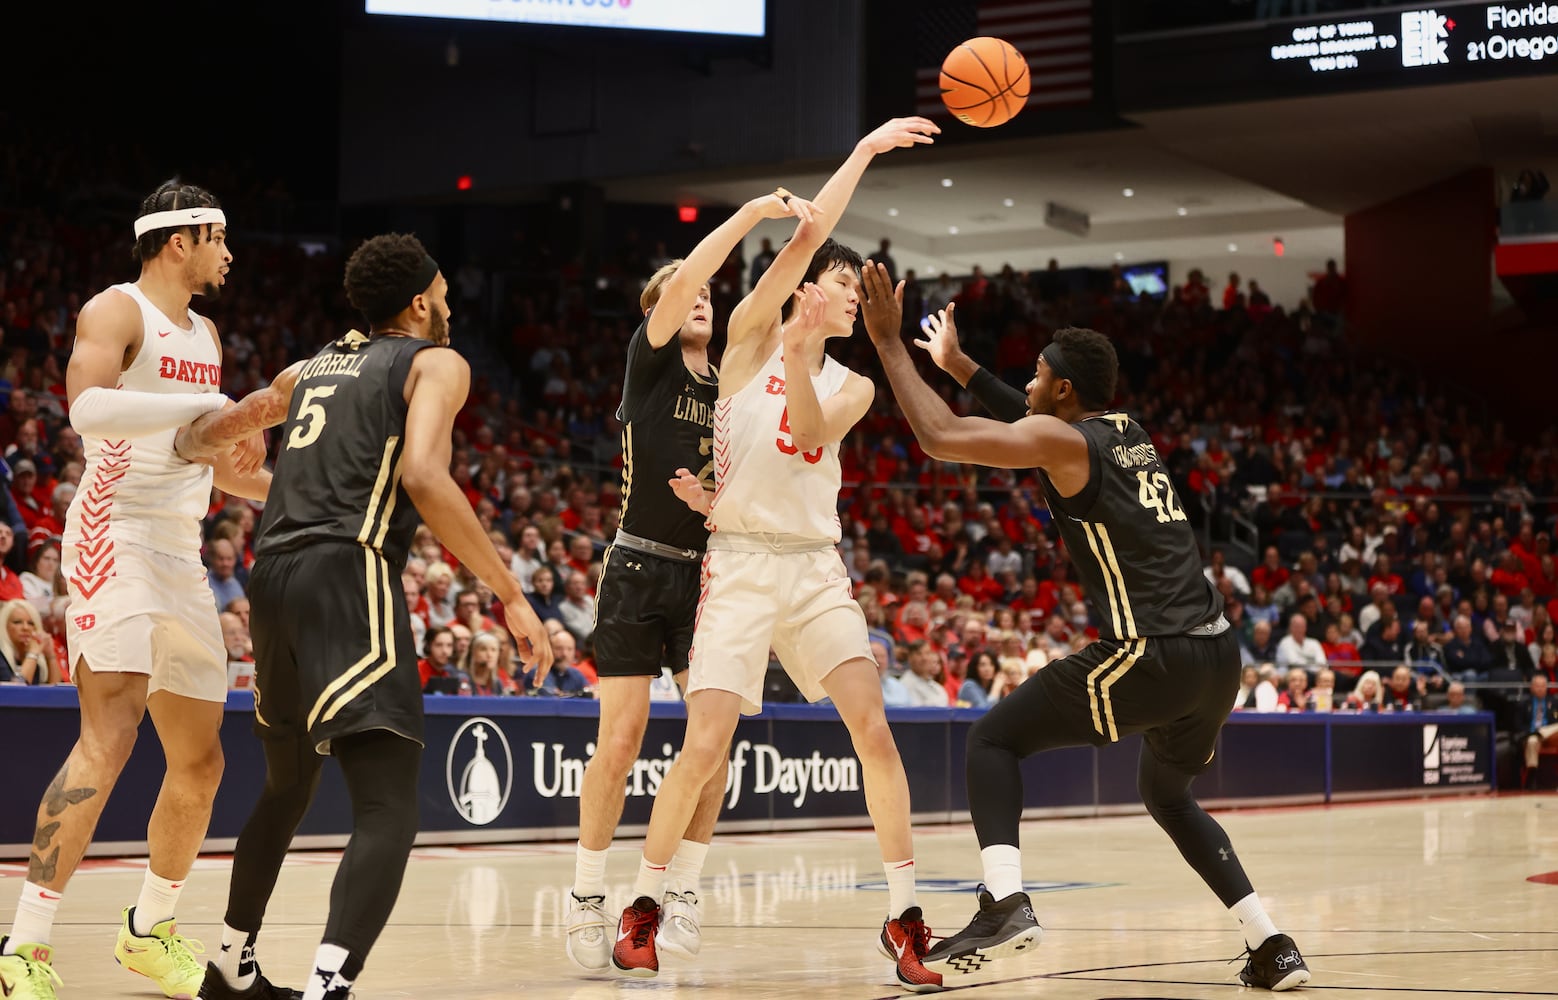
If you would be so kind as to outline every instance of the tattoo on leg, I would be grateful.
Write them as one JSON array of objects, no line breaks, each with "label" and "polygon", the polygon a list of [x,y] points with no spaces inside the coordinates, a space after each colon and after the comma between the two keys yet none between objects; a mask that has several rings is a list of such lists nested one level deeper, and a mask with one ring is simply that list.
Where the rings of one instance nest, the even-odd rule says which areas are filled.
[{"label": "tattoo on leg", "polygon": [[55,879],[57,872],[60,848],[56,846],[46,860],[35,851],[30,855],[28,881],[38,884],[45,884]]},{"label": "tattoo on leg", "polygon": [[58,821],[37,827],[33,844],[38,851],[46,850],[49,846],[53,836],[58,830],[62,824]]},{"label": "tattoo on leg", "polygon": [[67,760],[46,791],[43,804],[49,817],[59,816],[68,806],[80,803],[96,795],[97,788],[83,787],[66,789],[69,764]]}]

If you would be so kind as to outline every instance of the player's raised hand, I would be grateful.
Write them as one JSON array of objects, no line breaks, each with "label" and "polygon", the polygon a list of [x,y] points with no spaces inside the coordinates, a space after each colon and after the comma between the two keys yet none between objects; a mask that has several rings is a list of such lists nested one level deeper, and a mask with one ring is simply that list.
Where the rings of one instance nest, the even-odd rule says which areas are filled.
[{"label": "player's raised hand", "polygon": [[749,204],[757,210],[762,218],[767,219],[795,218],[804,223],[811,223],[820,215],[825,214],[823,210],[810,201],[791,194],[787,189],[780,187],[774,193],[752,200]]},{"label": "player's raised hand", "polygon": [[965,357],[961,347],[954,319],[955,303],[949,302],[945,308],[926,317],[920,324],[924,337],[913,341],[914,345],[927,351],[936,365],[944,371],[951,371],[957,362]]},{"label": "player's raised hand", "polygon": [[796,309],[790,321],[784,326],[783,345],[786,351],[802,351],[811,340],[821,337],[825,330],[824,319],[827,307],[827,298],[819,286],[808,281],[794,293],[796,297]]},{"label": "player's raised hand", "polygon": [[933,143],[933,136],[940,133],[940,128],[928,118],[915,116],[891,119],[861,139],[859,145],[874,154],[881,154],[893,149]]},{"label": "player's raised hand", "polygon": [[862,313],[868,334],[874,345],[881,346],[899,341],[902,318],[902,298],[905,282],[901,281],[894,287],[885,264],[868,260],[862,270],[862,284],[863,292]]},{"label": "player's raised hand", "polygon": [[712,499],[710,493],[703,486],[702,482],[686,468],[678,468],[676,476],[668,480],[668,484],[676,496],[696,512],[708,515]]}]

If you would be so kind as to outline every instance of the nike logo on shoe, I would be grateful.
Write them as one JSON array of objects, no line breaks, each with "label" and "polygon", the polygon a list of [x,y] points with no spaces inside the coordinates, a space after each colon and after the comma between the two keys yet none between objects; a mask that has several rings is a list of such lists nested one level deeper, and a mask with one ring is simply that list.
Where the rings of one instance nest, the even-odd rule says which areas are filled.
[{"label": "nike logo on shoe", "polygon": [[908,943],[906,942],[894,944],[894,949],[899,960],[902,960],[906,951]]},{"label": "nike logo on shoe", "polygon": [[631,932],[628,930],[619,930],[619,933],[617,937],[617,941],[620,942],[628,938]]}]

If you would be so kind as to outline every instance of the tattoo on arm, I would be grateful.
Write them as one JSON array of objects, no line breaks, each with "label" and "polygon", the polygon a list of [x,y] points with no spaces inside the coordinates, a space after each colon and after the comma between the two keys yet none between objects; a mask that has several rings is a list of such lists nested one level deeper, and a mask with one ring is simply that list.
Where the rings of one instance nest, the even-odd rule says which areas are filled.
[{"label": "tattoo on arm", "polygon": [[191,424],[180,451],[191,453],[209,454],[217,452],[246,438],[256,431],[278,425],[286,419],[289,400],[280,393],[267,388],[251,394],[235,405],[206,415]]}]

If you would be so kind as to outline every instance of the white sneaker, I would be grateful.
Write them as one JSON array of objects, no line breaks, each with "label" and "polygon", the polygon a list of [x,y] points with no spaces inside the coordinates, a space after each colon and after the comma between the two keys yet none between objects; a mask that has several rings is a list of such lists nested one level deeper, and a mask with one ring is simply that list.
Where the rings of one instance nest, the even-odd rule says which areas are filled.
[{"label": "white sneaker", "polygon": [[605,912],[605,895],[580,897],[570,892],[570,903],[566,924],[566,953],[574,964],[587,971],[600,971],[608,968],[613,943],[608,933],[608,922]]},{"label": "white sneaker", "polygon": [[701,947],[701,912],[699,899],[696,891],[689,890],[680,893],[668,892],[663,900],[661,910],[661,920],[656,942],[658,951],[678,958],[690,960],[697,955]]}]

